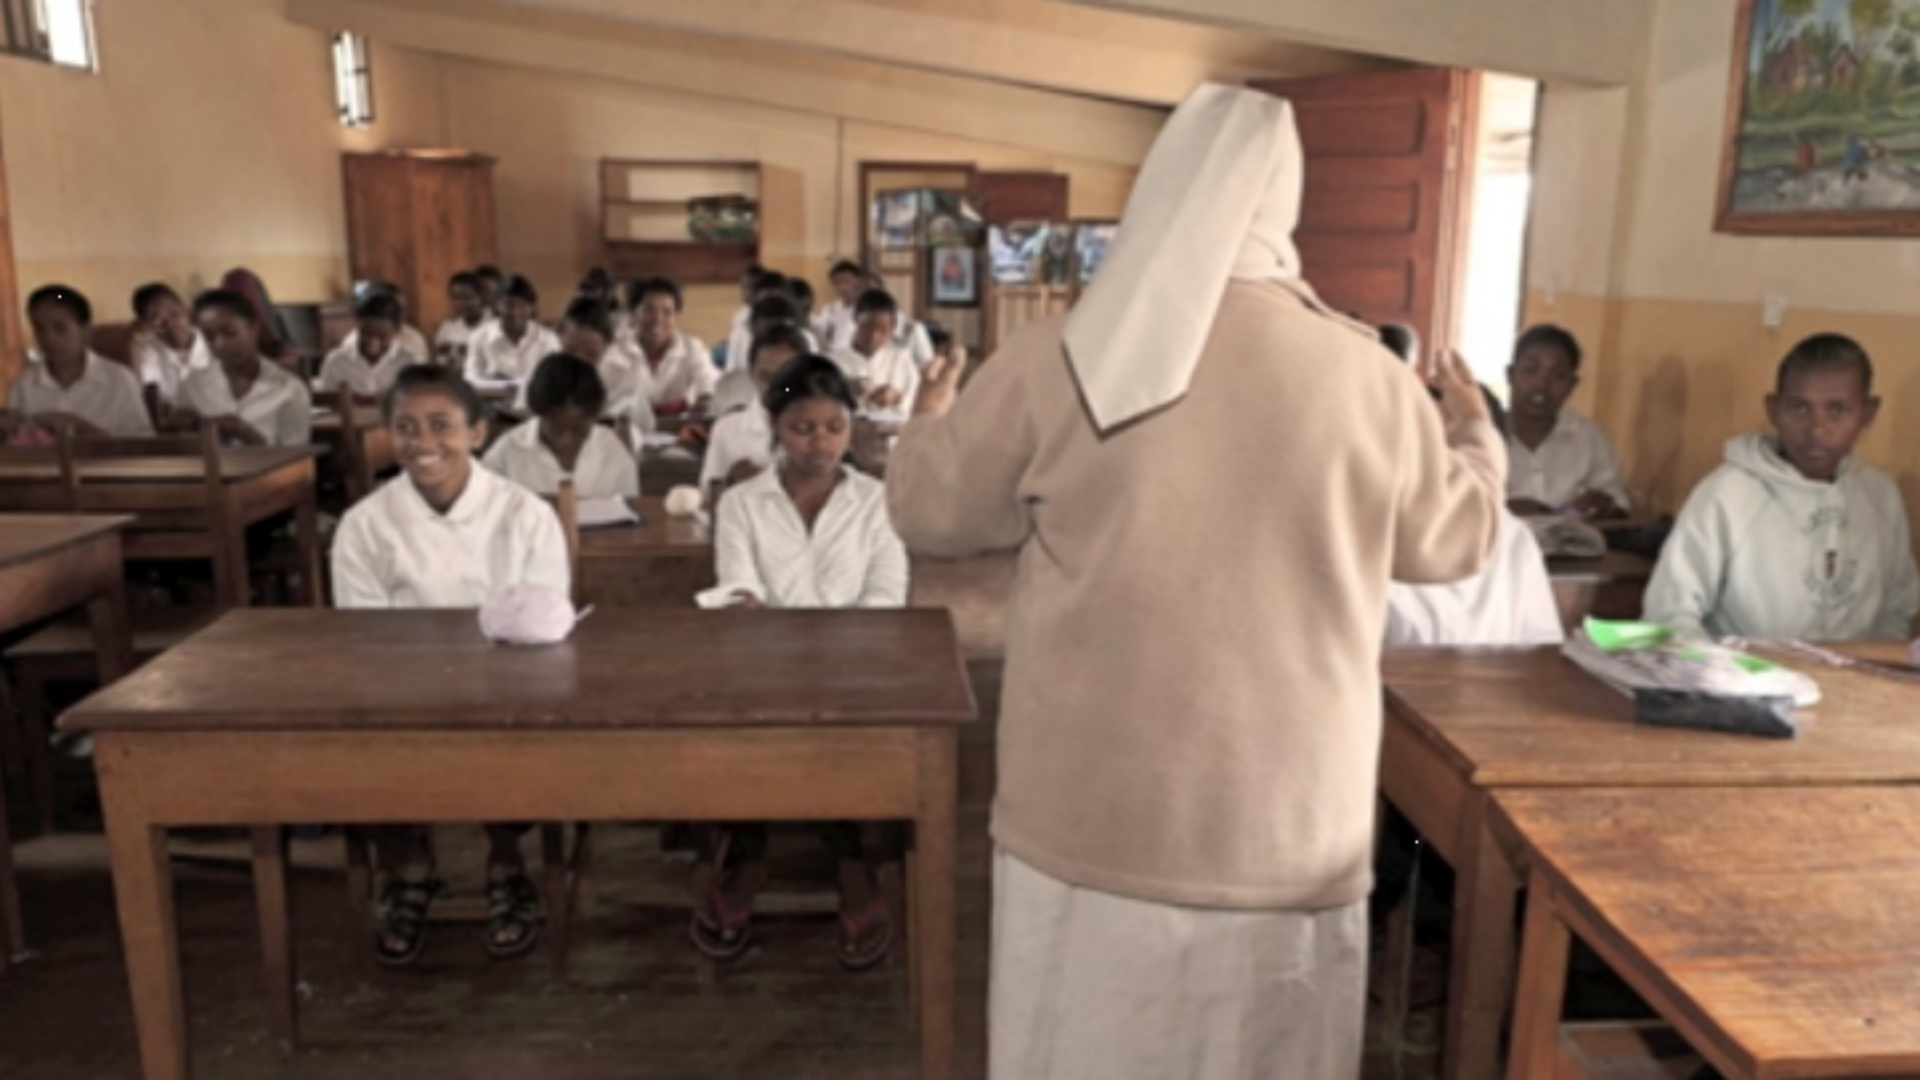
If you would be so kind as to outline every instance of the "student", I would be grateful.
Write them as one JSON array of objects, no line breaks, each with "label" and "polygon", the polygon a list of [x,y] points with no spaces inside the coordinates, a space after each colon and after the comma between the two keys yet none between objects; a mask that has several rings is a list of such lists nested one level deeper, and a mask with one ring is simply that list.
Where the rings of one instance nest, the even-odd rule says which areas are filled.
[{"label": "student", "polygon": [[793,300],[786,276],[775,271],[765,271],[760,275],[754,299],[748,310],[747,325],[736,328],[730,338],[725,363],[727,372],[746,371],[750,368],[750,356],[753,338],[772,324],[774,311],[781,312],[779,319],[797,326],[810,337],[809,352],[819,352],[818,342],[799,320],[799,311]]},{"label": "student", "polygon": [[[516,584],[540,586],[565,597],[571,586],[567,544],[555,511],[531,492],[473,464],[473,454],[485,442],[485,410],[477,393],[455,370],[416,365],[401,373],[383,409],[403,473],[348,510],[339,526],[331,557],[335,606],[348,609],[478,608],[499,588]],[[389,967],[416,960],[424,943],[429,906],[443,887],[423,826],[393,825],[370,830],[385,875],[374,932],[377,959]],[[536,941],[542,924],[538,891],[527,877],[519,840],[526,826],[487,825],[491,849],[487,874],[491,914],[484,937],[487,950],[498,957],[522,954]]]},{"label": "student", "polygon": [[[908,349],[916,365],[923,368],[935,356],[930,334],[925,325],[914,318],[910,312],[896,299],[897,309],[895,338],[898,344]],[[878,273],[868,272],[866,276],[866,291],[877,291],[891,293],[882,277]]]},{"label": "student", "polygon": [[834,264],[830,272],[830,280],[835,296],[833,302],[820,310],[813,324],[813,329],[823,348],[829,351],[851,348],[855,329],[855,306],[866,287],[866,273],[858,264],[844,259]]},{"label": "student", "polygon": [[183,386],[177,411],[180,420],[214,425],[224,441],[249,445],[303,445],[310,442],[312,399],[306,383],[260,353],[260,329],[254,305],[243,295],[226,290],[210,290],[195,298],[194,317],[218,363],[191,374]]},{"label": "student", "polygon": [[759,280],[767,271],[761,264],[753,263],[743,273],[739,282],[739,289],[741,304],[732,317],[729,329],[730,338],[745,328],[750,316],[750,308],[759,291]]},{"label": "student", "polygon": [[871,290],[861,296],[856,305],[856,332],[852,346],[835,354],[834,359],[856,374],[861,387],[861,401],[864,410],[903,410],[909,409],[920,383],[920,365],[915,361],[910,347],[902,342],[896,333],[899,315],[897,304],[889,294],[878,290]]},{"label": "student", "polygon": [[292,362],[297,358],[297,350],[292,341],[290,332],[262,279],[250,269],[240,267],[229,270],[222,278],[219,290],[236,294],[245,298],[252,307],[257,334],[259,354],[267,358]]},{"label": "student", "polygon": [[483,264],[472,271],[478,284],[482,309],[489,319],[497,319],[501,312],[501,301],[506,276],[498,267],[488,264]]},{"label": "student", "polygon": [[[356,311],[359,304],[375,296],[383,295],[391,297],[398,305],[399,319],[396,332],[392,337],[393,343],[419,362],[426,362],[432,355],[432,347],[423,333],[407,321],[407,300],[394,283],[378,280],[363,282],[355,291]],[[358,327],[350,331],[342,343],[342,347],[358,348]]]},{"label": "student", "polygon": [[403,325],[403,310],[396,296],[376,292],[360,302],[356,309],[357,326],[353,335],[325,358],[317,382],[320,392],[349,393],[358,398],[372,400],[386,393],[404,368],[425,362],[423,358],[406,350],[397,340]]},{"label": "student", "polygon": [[607,406],[608,391],[595,366],[578,356],[562,353],[543,359],[528,387],[528,405],[536,419],[520,424],[497,441],[487,452],[483,462],[496,473],[542,496],[554,496],[563,480],[572,480],[579,499],[634,498],[640,494],[637,459],[612,430],[597,421]]},{"label": "student", "polygon": [[563,351],[560,341],[553,331],[537,322],[538,294],[533,282],[516,274],[503,282],[498,303],[499,319],[476,329],[470,337],[465,367],[465,377],[471,383],[508,381],[522,383],[530,378],[536,365],[548,355]]},{"label": "student", "polygon": [[797,325],[810,332],[814,323],[816,298],[814,289],[810,282],[799,276],[789,276],[788,281],[788,295],[794,302],[798,316]]},{"label": "student", "polygon": [[[569,304],[560,328],[561,350],[594,363],[606,390],[605,417],[632,419],[644,432],[653,430],[652,411],[642,405],[646,390],[645,379],[629,352],[616,343],[610,313],[605,304],[591,297],[581,296]],[[528,389],[522,386],[521,408],[529,406]]]},{"label": "student", "polygon": [[203,336],[196,329],[183,299],[167,284],[156,282],[142,286],[133,293],[132,303],[135,319],[135,333],[131,351],[134,370],[140,375],[150,415],[161,420],[178,400],[181,387],[189,374],[212,365],[214,360]]},{"label": "student", "polygon": [[1819,641],[1908,640],[1920,605],[1920,582],[1911,551],[1910,529],[1900,492],[1885,474],[1853,457],[1854,444],[1878,414],[1870,358],[1856,342],[1837,334],[1819,334],[1800,342],[1780,361],[1775,390],[1764,403],[1775,434],[1736,437],[1726,444],[1726,462],[1699,484],[1688,500],[1663,551],[1644,600],[1647,618],[1704,636]]},{"label": "student", "polygon": [[778,325],[753,339],[751,378],[758,394],[746,407],[724,414],[713,425],[698,484],[712,506],[722,489],[755,477],[773,463],[774,443],[771,417],[762,401],[785,364],[806,353],[806,338],[792,325]]},{"label": "student", "polygon": [[708,411],[719,374],[704,343],[678,329],[678,319],[683,309],[683,295],[678,285],[662,276],[634,281],[629,289],[628,300],[635,322],[628,349],[642,364],[651,410],[658,416],[680,415],[690,412],[702,414]]},{"label": "student", "polygon": [[[844,465],[856,403],[852,388],[832,360],[808,354],[783,366],[763,399],[779,445],[778,465],[734,488],[719,504],[715,529],[717,587],[702,596],[705,601],[752,608],[898,608],[907,603],[908,565],[905,549],[889,522],[883,484]],[[690,935],[697,949],[720,960],[737,956],[749,945],[753,895],[763,875],[764,827],[710,827],[690,881],[695,907]],[[851,970],[864,970],[882,961],[891,946],[894,931],[875,871],[892,853],[877,828],[840,823],[822,829],[839,861],[841,963]]]},{"label": "student", "polygon": [[447,289],[451,316],[437,329],[433,344],[435,362],[464,371],[471,341],[475,333],[493,320],[482,298],[482,289],[479,277],[474,272],[462,271],[449,278]]},{"label": "student", "polygon": [[92,308],[85,295],[64,285],[49,285],[36,290],[29,298],[26,308],[40,356],[21,372],[9,391],[6,410],[0,411],[0,435],[8,439],[33,427],[53,436],[64,427],[83,437],[141,437],[155,433],[138,380],[128,367],[102,357],[89,348]]},{"label": "student", "polygon": [[1620,517],[1631,507],[1613,446],[1603,430],[1565,405],[1577,385],[1582,351],[1575,337],[1560,327],[1540,324],[1525,331],[1515,344],[1513,363],[1509,368],[1512,431],[1508,440],[1511,463],[1508,484],[1510,509],[1523,517],[1566,513],[1589,518]]}]

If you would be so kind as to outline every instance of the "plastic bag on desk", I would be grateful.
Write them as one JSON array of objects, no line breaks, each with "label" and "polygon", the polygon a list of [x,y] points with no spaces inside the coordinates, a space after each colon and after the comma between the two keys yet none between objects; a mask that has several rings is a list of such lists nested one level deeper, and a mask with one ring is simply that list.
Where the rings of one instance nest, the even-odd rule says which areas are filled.
[{"label": "plastic bag on desk", "polygon": [[1800,709],[1819,703],[1820,689],[1810,677],[1765,659],[1722,645],[1684,638],[1661,624],[1641,622],[1612,622],[1591,619],[1563,645],[1563,654],[1591,674],[1630,697],[1643,690],[1755,698],[1785,697]]}]

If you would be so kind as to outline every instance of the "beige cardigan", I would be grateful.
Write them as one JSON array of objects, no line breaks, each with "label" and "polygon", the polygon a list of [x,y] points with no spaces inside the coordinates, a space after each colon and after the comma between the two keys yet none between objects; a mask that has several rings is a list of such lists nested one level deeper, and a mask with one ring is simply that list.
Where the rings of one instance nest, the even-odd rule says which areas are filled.
[{"label": "beige cardigan", "polygon": [[1490,559],[1500,527],[1506,452],[1491,424],[1470,424],[1448,436],[1422,385],[1363,328],[1325,310],[1304,285],[1235,282],[1229,288],[1187,397],[1101,439],[1086,415],[1061,345],[1061,319],[1023,327],[980,371],[945,418],[912,420],[892,454],[887,485],[894,526],[913,552],[947,557],[1018,548],[1018,574],[1010,605],[992,831],[996,843],[1044,873],[1071,884],[1149,901],[1206,907],[1313,910],[1356,902],[1368,893],[1381,715],[1379,662],[1389,580],[1431,584],[1472,576]]}]

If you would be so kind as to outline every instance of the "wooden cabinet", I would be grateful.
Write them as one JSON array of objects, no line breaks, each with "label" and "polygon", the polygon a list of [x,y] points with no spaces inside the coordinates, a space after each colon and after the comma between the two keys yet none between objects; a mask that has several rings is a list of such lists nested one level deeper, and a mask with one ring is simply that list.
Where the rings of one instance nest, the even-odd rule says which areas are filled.
[{"label": "wooden cabinet", "polygon": [[492,158],[462,151],[411,150],[342,155],[351,277],[356,281],[375,278],[393,282],[406,294],[410,320],[429,335],[449,315],[445,283],[454,272],[497,261]]},{"label": "wooden cabinet", "polygon": [[619,280],[662,275],[683,284],[734,283],[760,258],[763,171],[759,162],[638,160],[601,160],[601,220],[604,266]]}]

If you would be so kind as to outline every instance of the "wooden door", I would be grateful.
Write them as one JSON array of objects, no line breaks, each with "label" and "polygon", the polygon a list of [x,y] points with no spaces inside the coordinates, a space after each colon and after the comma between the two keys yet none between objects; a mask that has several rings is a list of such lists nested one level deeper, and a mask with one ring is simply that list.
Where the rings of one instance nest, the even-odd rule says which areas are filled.
[{"label": "wooden door", "polygon": [[1296,236],[1307,279],[1328,304],[1374,323],[1401,322],[1414,326],[1429,349],[1455,346],[1463,282],[1473,178],[1472,134],[1478,117],[1478,73],[1446,69],[1421,70],[1257,82],[1252,86],[1293,102],[1306,161],[1304,206]]},{"label": "wooden door", "polygon": [[22,328],[26,318],[21,306],[11,227],[11,214],[6,177],[8,166],[3,144],[0,144],[0,402],[4,402],[7,392],[25,364],[25,337]]},{"label": "wooden door", "polygon": [[[414,282],[415,228],[413,218],[414,195],[409,160],[402,154],[343,154],[343,182],[348,233],[349,275],[351,283],[371,279],[389,280],[404,289],[411,289]],[[418,304],[418,297],[408,296],[409,303]]]},{"label": "wooden door", "polygon": [[450,315],[446,294],[446,282],[455,272],[497,261],[493,216],[492,163],[484,159],[414,162],[412,175],[415,239],[411,280],[404,281],[415,322],[428,334]]}]

